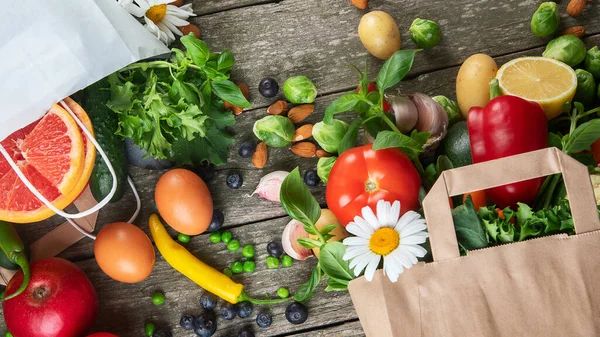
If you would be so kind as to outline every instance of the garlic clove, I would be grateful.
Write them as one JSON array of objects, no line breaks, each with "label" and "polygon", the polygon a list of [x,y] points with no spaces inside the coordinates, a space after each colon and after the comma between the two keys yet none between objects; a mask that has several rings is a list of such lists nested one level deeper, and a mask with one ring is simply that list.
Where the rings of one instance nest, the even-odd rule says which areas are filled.
[{"label": "garlic clove", "polygon": [[255,190],[251,195],[257,194],[261,197],[270,201],[276,202],[280,202],[280,192],[282,183],[289,173],[290,172],[284,171],[274,171],[262,177],[259,182]]},{"label": "garlic clove", "polygon": [[309,249],[303,247],[296,241],[300,238],[309,238],[309,234],[305,231],[303,225],[299,221],[295,220],[291,220],[286,226],[283,232],[282,237],[282,246],[287,255],[297,260],[305,260],[313,256],[313,252]]},{"label": "garlic clove", "polygon": [[418,121],[419,115],[418,110],[416,106],[413,101],[408,98],[404,96],[396,95],[386,95],[385,98],[392,108],[392,111],[395,117],[396,125],[400,132],[404,133],[408,133],[414,128]]},{"label": "garlic clove", "polygon": [[427,132],[432,135],[424,147],[432,150],[436,148],[441,140],[445,137],[449,123],[448,116],[443,107],[429,96],[419,93],[415,93],[407,96],[414,103],[417,108],[418,114],[418,120],[415,128],[420,132]]}]

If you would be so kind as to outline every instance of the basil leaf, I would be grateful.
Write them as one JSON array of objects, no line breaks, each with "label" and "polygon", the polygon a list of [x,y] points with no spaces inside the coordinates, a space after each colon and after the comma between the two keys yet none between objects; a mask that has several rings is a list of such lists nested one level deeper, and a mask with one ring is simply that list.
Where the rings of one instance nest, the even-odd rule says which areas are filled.
[{"label": "basil leaf", "polygon": [[331,224],[324,227],[320,230],[320,232],[322,235],[326,235],[328,234],[337,227],[339,226],[335,224]]},{"label": "basil leaf", "polygon": [[343,260],[343,256],[346,250],[346,246],[340,242],[328,242],[321,250],[319,254],[319,259],[323,272],[330,277],[340,280],[349,281],[355,278],[349,267],[349,262]]},{"label": "basil leaf", "polygon": [[399,50],[392,55],[383,65],[377,77],[376,83],[379,91],[384,91],[399,83],[405,76],[411,68],[413,64],[415,55],[419,50]]},{"label": "basil leaf", "polygon": [[300,302],[304,302],[309,300],[312,296],[314,292],[324,275],[323,274],[321,269],[320,264],[317,264],[313,270],[310,277],[308,281],[302,284],[295,293],[293,297],[294,301]]},{"label": "basil leaf", "polygon": [[178,102],[180,98],[183,98],[186,103],[191,104],[199,105],[199,96],[196,91],[194,86],[190,84],[183,81],[183,73],[177,75],[168,93],[169,98],[174,102]]},{"label": "basil leaf", "polygon": [[215,95],[225,101],[235,106],[243,108],[250,107],[251,105],[246,99],[243,95],[240,89],[232,82],[228,80],[222,81],[211,81],[211,86]]},{"label": "basil leaf", "polygon": [[356,140],[358,136],[359,127],[363,124],[361,119],[355,119],[350,125],[346,133],[340,142],[338,149],[338,155],[341,155],[345,151],[350,149],[356,145]]},{"label": "basil leaf", "polygon": [[335,278],[329,277],[327,280],[327,286],[325,289],[326,292],[339,291],[346,291],[348,287],[348,281],[344,280],[340,280]]},{"label": "basil leaf", "polygon": [[188,35],[184,36],[180,39],[182,43],[186,48],[187,55],[191,58],[195,65],[200,67],[204,67],[210,56],[210,51],[208,47],[205,42],[195,37],[195,36],[192,32]]},{"label": "basil leaf", "polygon": [[373,145],[373,150],[377,150],[391,148],[398,148],[413,160],[417,159],[420,153],[424,152],[423,145],[420,141],[424,138],[424,134],[430,135],[427,133],[422,133],[414,134],[415,138],[399,133],[392,131],[382,131],[377,136]]},{"label": "basil leaf", "polygon": [[296,240],[301,246],[308,249],[318,248],[322,245],[321,244],[320,242],[313,239],[305,238],[300,238]]},{"label": "basil leaf", "polygon": [[474,205],[470,196],[468,196],[464,204],[459,206],[452,210],[452,215],[455,227],[457,238],[461,246],[468,250],[480,249],[488,246],[489,244],[488,238],[484,229],[474,208]]},{"label": "basil leaf", "polygon": [[327,124],[331,124],[333,120],[333,116],[336,114],[352,110],[359,102],[364,101],[361,95],[357,93],[352,92],[344,95],[340,97],[335,100],[326,108],[325,115],[322,121]]},{"label": "basil leaf", "polygon": [[219,57],[217,63],[217,71],[224,73],[225,73],[229,72],[231,68],[232,68],[235,61],[232,52],[228,50],[225,50],[219,54]]},{"label": "basil leaf", "polygon": [[582,124],[575,129],[569,136],[568,140],[565,145],[563,151],[568,154],[580,152],[591,149],[589,148],[594,142],[600,138],[600,119],[594,119]]},{"label": "basil leaf", "polygon": [[562,137],[559,135],[554,133],[550,133],[548,134],[549,140],[549,147],[555,147],[562,150],[563,146],[562,141]]},{"label": "basil leaf", "polygon": [[291,173],[287,175],[282,184],[280,192],[280,199],[283,208],[290,217],[301,222],[308,233],[317,234],[314,231],[314,226],[320,217],[321,213],[320,205],[311,193],[301,177],[297,166]]}]

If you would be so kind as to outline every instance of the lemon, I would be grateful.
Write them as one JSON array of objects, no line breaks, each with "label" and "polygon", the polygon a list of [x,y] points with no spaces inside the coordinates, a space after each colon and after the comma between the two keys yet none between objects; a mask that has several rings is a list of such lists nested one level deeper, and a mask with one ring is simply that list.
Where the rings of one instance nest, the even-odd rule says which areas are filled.
[{"label": "lemon", "polygon": [[561,114],[565,103],[573,99],[577,86],[577,78],[574,70],[566,64],[553,59],[541,57],[522,57],[510,61],[502,66],[497,73],[500,89],[503,95],[514,95],[530,101],[538,102],[543,108],[548,119],[551,119]]}]

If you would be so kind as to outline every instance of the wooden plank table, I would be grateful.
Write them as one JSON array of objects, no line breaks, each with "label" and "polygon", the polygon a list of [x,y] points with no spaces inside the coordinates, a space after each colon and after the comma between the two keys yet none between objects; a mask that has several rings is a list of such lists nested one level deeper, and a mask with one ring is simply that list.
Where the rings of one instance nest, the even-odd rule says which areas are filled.
[{"label": "wooden plank table", "polygon": [[[273,293],[282,285],[293,291],[306,280],[316,261],[296,262],[289,268],[268,271],[265,264],[266,243],[279,237],[289,219],[279,204],[250,196],[262,175],[275,170],[291,170],[298,165],[303,172],[316,166],[316,159],[303,159],[295,156],[286,148],[269,150],[269,162],[263,170],[255,169],[249,160],[238,157],[237,149],[242,142],[252,138],[252,123],[265,115],[265,108],[274,100],[266,100],[257,93],[258,82],[264,77],[275,77],[281,85],[289,75],[307,75],[320,88],[315,111],[305,123],[319,122],[328,104],[343,93],[355,89],[357,81],[354,72],[347,67],[348,63],[363,65],[365,61],[369,64],[369,77],[374,78],[382,62],[369,55],[360,43],[356,30],[359,20],[365,12],[355,8],[346,0],[194,0],[194,11],[199,15],[191,20],[201,27],[203,38],[213,50],[231,49],[237,59],[231,78],[250,84],[253,107],[237,117],[237,124],[231,129],[236,138],[227,165],[215,169],[213,178],[208,183],[216,207],[225,213],[225,227],[244,244],[251,243],[257,247],[257,268],[255,273],[233,276],[236,280],[245,283],[250,294]],[[488,53],[500,64],[519,56],[541,54],[547,41],[536,37],[529,30],[530,17],[541,1],[522,0],[370,0],[371,10],[383,10],[391,14],[399,24],[404,48],[415,48],[408,35],[408,28],[415,17],[437,20],[445,37],[439,46],[418,54],[413,69],[399,87],[402,92],[421,92],[431,95],[443,94],[454,98],[454,82],[460,63],[474,53]],[[149,321],[172,328],[173,336],[192,336],[178,327],[180,314],[200,312],[199,299],[203,290],[171,268],[158,253],[154,272],[146,281],[133,285],[122,284],[108,278],[98,267],[93,257],[93,241],[84,239],[60,255],[77,263],[88,275],[96,287],[100,301],[100,312],[95,329],[115,333],[122,337],[142,336],[144,324]],[[251,318],[226,321],[219,319],[217,336],[235,336],[244,326],[251,326],[258,336],[364,336],[348,293],[326,293],[321,289],[308,304],[310,312],[308,322],[297,326],[288,323],[284,316],[285,306],[273,306],[274,323],[269,329],[259,329],[254,322],[258,307]],[[148,233],[147,218],[154,211],[153,194],[154,186],[163,171],[151,171],[130,167],[130,173],[141,195],[143,208],[136,224]],[[593,2],[578,19],[566,16],[567,0],[559,4],[561,11],[561,29],[576,25],[584,25],[586,29],[584,40],[588,47],[600,44],[600,7]],[[221,245],[209,244],[208,235],[201,235],[192,239],[188,246],[197,256],[219,269],[227,268],[236,258]],[[132,194],[128,191],[121,202],[108,206],[100,212],[99,225],[128,219],[136,206]],[[63,220],[55,217],[46,221],[18,227],[21,234],[28,242],[33,242]],[[230,190],[225,183],[225,177],[232,171],[241,172],[245,182],[239,190]],[[159,307],[152,305],[150,297],[157,289],[166,293],[166,303]],[[323,206],[325,186],[321,184],[311,190]],[[0,319],[0,333],[5,330],[4,321]]]}]

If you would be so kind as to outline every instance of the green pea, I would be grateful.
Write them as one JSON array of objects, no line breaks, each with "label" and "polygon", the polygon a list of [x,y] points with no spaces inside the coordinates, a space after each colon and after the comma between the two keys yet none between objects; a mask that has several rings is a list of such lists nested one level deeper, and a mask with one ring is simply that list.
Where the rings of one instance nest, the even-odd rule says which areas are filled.
[{"label": "green pea", "polygon": [[158,306],[163,304],[165,300],[165,297],[163,293],[157,292],[152,295],[152,303]]},{"label": "green pea", "polygon": [[245,261],[243,264],[243,268],[244,272],[249,273],[250,273],[254,272],[255,268],[255,262],[253,261]]},{"label": "green pea", "polygon": [[222,238],[222,236],[220,232],[219,231],[215,231],[210,234],[209,238],[212,243],[217,243],[221,242]]},{"label": "green pea", "polygon": [[146,323],[145,328],[145,332],[146,336],[151,337],[154,333],[156,329],[156,328],[155,324],[150,322],[151,323]]},{"label": "green pea", "polygon": [[227,244],[227,249],[233,252],[235,252],[240,249],[240,245],[239,241],[234,239],[234,240],[229,241]]},{"label": "green pea", "polygon": [[254,246],[250,245],[247,245],[243,247],[242,251],[242,255],[247,258],[253,258],[255,255],[255,251]]},{"label": "green pea", "polygon": [[228,231],[227,231],[223,233],[222,232],[221,239],[225,244],[228,244],[232,239],[232,233]]},{"label": "green pea", "polygon": [[190,236],[185,234],[179,233],[177,237],[178,241],[182,243],[189,243],[191,238],[190,237]]},{"label": "green pea", "polygon": [[289,291],[288,289],[284,287],[280,287],[277,291],[277,295],[281,298],[284,299],[289,297]]},{"label": "green pea", "polygon": [[275,269],[279,268],[279,264],[280,262],[278,258],[276,257],[270,256],[266,258],[267,265],[269,269]]},{"label": "green pea", "polygon": [[236,261],[231,265],[231,269],[234,274],[237,274],[242,273],[243,269],[243,265],[241,261]]},{"label": "green pea", "polygon": [[226,268],[223,270],[223,274],[231,278],[233,274],[232,270],[230,268]]},{"label": "green pea", "polygon": [[290,256],[286,255],[283,255],[281,258],[281,262],[284,267],[288,267],[292,266],[293,262],[293,260]]}]

